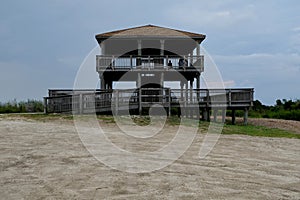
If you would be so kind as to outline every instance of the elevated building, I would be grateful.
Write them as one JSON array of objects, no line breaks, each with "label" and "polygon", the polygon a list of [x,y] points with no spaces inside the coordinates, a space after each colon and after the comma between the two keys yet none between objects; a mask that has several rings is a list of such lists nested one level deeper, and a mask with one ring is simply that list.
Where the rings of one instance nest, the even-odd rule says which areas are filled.
[{"label": "elevated building", "polygon": [[[154,105],[161,105],[170,116],[172,110],[178,114],[190,117],[202,118],[206,120],[210,120],[210,114],[214,114],[214,121],[218,112],[222,111],[222,120],[225,121],[225,109],[232,109],[233,117],[233,124],[235,121],[235,110],[239,109],[245,111],[244,121],[247,123],[248,108],[252,105],[253,97],[253,88],[235,89],[200,89],[200,78],[201,74],[204,70],[204,57],[200,51],[200,45],[206,36],[202,34],[194,33],[151,25],[146,25],[127,29],[104,33],[96,35],[95,37],[101,49],[100,55],[96,55],[96,71],[98,72],[100,80],[100,88],[96,90],[49,90],[49,97],[45,97],[45,104],[46,112],[59,112],[90,113],[95,111],[98,113],[109,113],[122,114],[122,111],[129,110],[131,114],[141,114],[146,113],[149,108]],[[135,82],[135,87],[130,89],[125,90],[113,88],[114,82],[120,82],[124,83],[129,82]],[[178,82],[179,88],[167,88],[165,82]]]}]

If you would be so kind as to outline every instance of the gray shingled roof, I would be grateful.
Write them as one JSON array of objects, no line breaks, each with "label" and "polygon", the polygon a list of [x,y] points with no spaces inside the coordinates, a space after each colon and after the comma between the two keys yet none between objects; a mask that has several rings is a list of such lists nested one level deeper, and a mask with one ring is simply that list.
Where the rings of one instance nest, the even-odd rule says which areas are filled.
[{"label": "gray shingled roof", "polygon": [[104,38],[108,38],[113,36],[118,37],[188,37],[201,39],[204,40],[206,36],[202,34],[195,33],[184,31],[167,28],[157,26],[153,25],[147,25],[143,26],[136,27],[120,30],[118,30],[95,35],[97,39]]}]

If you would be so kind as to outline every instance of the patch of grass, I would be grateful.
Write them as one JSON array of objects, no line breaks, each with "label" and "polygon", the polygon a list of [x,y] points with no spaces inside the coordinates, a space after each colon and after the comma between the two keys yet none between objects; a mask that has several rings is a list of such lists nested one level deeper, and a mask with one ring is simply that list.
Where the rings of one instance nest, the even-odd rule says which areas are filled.
[{"label": "patch of grass", "polygon": [[278,137],[291,138],[295,138],[300,139],[300,134],[298,134],[284,130],[283,130],[276,128],[270,128],[262,126],[246,125],[224,125],[222,132],[222,134],[236,134],[253,136],[272,137]]},{"label": "patch of grass", "polygon": [[31,120],[42,121],[60,120],[64,119],[65,120],[73,120],[73,115],[69,114],[52,114],[34,113],[15,113],[13,114],[2,114],[1,113],[0,118],[14,119],[18,119],[18,118]]},{"label": "patch of grass", "polygon": [[114,117],[113,116],[105,115],[97,115],[97,119],[102,121],[106,123],[115,123]]}]

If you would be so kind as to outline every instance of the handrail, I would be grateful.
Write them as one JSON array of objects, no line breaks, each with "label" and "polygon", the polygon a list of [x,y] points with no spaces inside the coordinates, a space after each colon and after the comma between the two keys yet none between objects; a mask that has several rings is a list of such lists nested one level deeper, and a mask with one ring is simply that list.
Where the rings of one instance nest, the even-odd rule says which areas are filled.
[{"label": "handrail", "polygon": [[[173,55],[175,56],[169,55],[164,56],[156,55],[146,55],[138,56],[134,55],[126,56],[103,55],[96,55],[96,71],[111,70],[131,70],[147,68],[148,69],[160,69],[162,68],[167,69],[174,68],[172,69],[182,70],[180,69],[187,70],[185,69],[191,70],[196,69],[202,72],[204,69],[204,56],[202,55],[197,56],[193,55],[185,55],[179,56]],[[171,62],[172,66],[168,63]]]},{"label": "handrail", "polygon": [[[139,89],[133,89],[103,90],[99,90],[91,92],[86,91],[83,93],[68,91],[69,94],[57,96],[44,97],[45,108],[46,112],[73,112],[75,108],[80,113],[86,111],[87,113],[91,109],[95,108],[98,110],[104,109],[108,110],[111,109],[112,105],[124,105],[124,102],[129,102],[129,104],[161,103],[165,105],[167,103],[174,105],[180,103],[187,106],[192,105],[196,105],[208,107],[220,106],[231,107],[250,107],[253,103],[253,95],[254,89],[252,88],[219,89],[190,89],[185,92],[181,93],[181,89],[159,88],[141,88]],[[61,92],[64,90],[56,90]]]}]

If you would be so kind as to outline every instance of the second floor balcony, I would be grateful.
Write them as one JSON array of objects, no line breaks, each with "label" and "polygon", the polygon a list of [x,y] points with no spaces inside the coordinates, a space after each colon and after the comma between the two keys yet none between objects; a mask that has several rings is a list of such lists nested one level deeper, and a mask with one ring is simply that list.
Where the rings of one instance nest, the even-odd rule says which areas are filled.
[{"label": "second floor balcony", "polygon": [[159,56],[155,55],[155,56],[148,55],[138,56],[134,55],[117,57],[118,56],[96,55],[96,68],[97,72],[101,72],[109,70],[110,71],[118,71],[141,70],[148,70],[155,71],[164,70],[193,71],[204,72],[204,55],[198,56],[192,56],[188,55],[184,56]]}]

